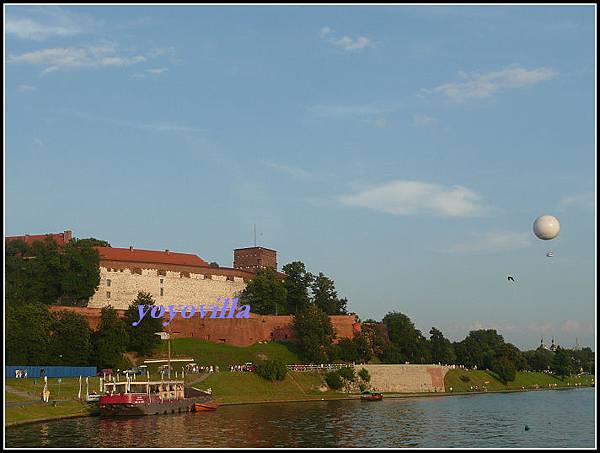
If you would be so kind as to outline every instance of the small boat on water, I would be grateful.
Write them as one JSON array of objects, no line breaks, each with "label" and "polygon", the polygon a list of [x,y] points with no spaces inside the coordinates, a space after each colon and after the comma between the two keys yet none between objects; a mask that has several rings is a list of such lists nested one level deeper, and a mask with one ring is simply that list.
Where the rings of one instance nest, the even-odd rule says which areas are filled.
[{"label": "small boat on water", "polygon": [[192,388],[185,387],[183,380],[152,381],[132,381],[128,380],[123,382],[111,382],[103,384],[105,393],[99,399],[100,416],[127,416],[150,415],[171,414],[196,411],[196,405],[206,408],[202,410],[215,410],[217,406],[211,394]]},{"label": "small boat on water", "polygon": [[375,392],[366,391],[361,394],[361,395],[360,399],[364,401],[380,401],[383,399],[383,395],[384,394]]},{"label": "small boat on water", "polygon": [[194,410],[195,412],[208,411],[215,411],[218,407],[218,403],[214,401],[208,401],[210,402],[202,403],[195,403],[194,406]]}]

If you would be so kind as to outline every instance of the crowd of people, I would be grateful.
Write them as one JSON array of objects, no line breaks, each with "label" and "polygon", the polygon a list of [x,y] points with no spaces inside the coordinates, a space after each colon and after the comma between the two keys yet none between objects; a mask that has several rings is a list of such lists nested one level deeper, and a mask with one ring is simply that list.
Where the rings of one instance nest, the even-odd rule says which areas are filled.
[{"label": "crowd of people", "polygon": [[219,372],[219,367],[215,365],[216,366],[210,365],[205,366],[203,365],[198,365],[194,363],[186,365],[185,370],[188,373],[208,373]]},{"label": "crowd of people", "polygon": [[28,371],[26,370],[16,369],[15,372],[15,378],[27,378],[28,376]]},{"label": "crowd of people", "polygon": [[231,372],[252,372],[256,371],[256,367],[255,365],[250,363],[245,363],[247,364],[239,365],[230,365],[229,370]]},{"label": "crowd of people", "polygon": [[290,371],[305,371],[326,370],[330,370],[339,369],[343,367],[352,367],[352,365],[346,364],[320,364],[316,365],[312,364],[308,365],[302,364],[293,364],[287,366]]}]

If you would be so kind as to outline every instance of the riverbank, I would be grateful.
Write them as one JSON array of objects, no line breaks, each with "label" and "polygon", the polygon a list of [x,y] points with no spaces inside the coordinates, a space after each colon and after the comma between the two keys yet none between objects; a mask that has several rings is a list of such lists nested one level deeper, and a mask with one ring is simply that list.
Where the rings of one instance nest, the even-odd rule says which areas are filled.
[{"label": "riverbank", "polygon": [[[356,394],[348,394],[327,389],[323,381],[323,375],[317,372],[289,372],[284,381],[278,382],[269,382],[252,373],[242,372],[221,372],[208,375],[199,381],[198,375],[189,375],[189,385],[203,390],[211,388],[216,400],[223,406],[274,403],[294,403],[339,400],[354,400],[361,397]],[[63,378],[60,386],[57,379],[48,379],[52,398],[57,398],[56,405],[39,402],[39,396],[43,382],[39,379],[7,379],[5,390],[5,427],[28,423],[94,415],[97,411],[97,406],[77,401],[79,382],[78,378]],[[594,376],[569,377],[561,380],[551,375],[540,373],[519,372],[514,382],[502,384],[488,372],[480,371],[451,370],[445,377],[446,392],[408,393],[384,393],[385,398],[405,398],[473,395],[492,393],[510,393],[526,391],[570,389],[593,386]],[[98,390],[98,378],[90,378],[90,390]]]}]

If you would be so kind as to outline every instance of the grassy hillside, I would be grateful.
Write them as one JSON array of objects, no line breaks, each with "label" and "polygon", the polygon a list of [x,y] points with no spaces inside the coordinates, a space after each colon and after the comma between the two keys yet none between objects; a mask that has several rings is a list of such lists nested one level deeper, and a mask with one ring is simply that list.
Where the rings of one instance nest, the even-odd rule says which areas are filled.
[{"label": "grassy hillside", "polygon": [[536,385],[540,388],[547,388],[556,384],[557,387],[572,387],[576,384],[589,385],[594,382],[594,376],[568,377],[563,380],[552,375],[539,372],[517,372],[515,381],[503,384],[497,379],[494,373],[481,370],[450,370],[445,377],[445,387],[447,392],[452,386],[453,392],[469,392],[471,387],[477,387],[481,390],[486,387],[488,391],[493,391],[519,389],[523,387],[526,389],[534,389]]},{"label": "grassy hillside", "polygon": [[[193,357],[196,363],[200,365],[218,365],[221,371],[227,371],[230,365],[235,364],[242,364],[248,362],[258,363],[262,360],[279,360],[287,364],[300,363],[300,361],[296,354],[289,350],[287,345],[273,342],[261,344],[257,343],[248,347],[239,347],[225,344],[213,343],[208,341],[192,338],[183,338],[179,339],[173,339],[171,343],[171,352],[172,358],[181,357]],[[163,358],[167,357],[167,342],[163,341],[158,349],[154,352],[153,357],[158,357]]]},{"label": "grassy hillside", "polygon": [[226,372],[211,375],[197,386],[201,389],[211,388],[216,400],[221,403],[245,403],[262,401],[315,400],[347,397],[347,395],[332,391],[320,392],[319,387],[323,385],[323,378],[318,372],[289,372],[283,382],[272,382],[262,379],[254,373],[234,373]]}]

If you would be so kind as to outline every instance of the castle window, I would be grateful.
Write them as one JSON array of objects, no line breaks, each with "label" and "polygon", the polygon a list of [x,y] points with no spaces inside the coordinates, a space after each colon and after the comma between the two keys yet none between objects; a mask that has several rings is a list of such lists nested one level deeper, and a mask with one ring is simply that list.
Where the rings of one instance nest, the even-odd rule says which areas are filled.
[{"label": "castle window", "polygon": [[160,284],[163,284],[164,283],[164,279],[161,278],[160,280]]},{"label": "castle window", "polygon": [[109,291],[107,291],[106,294],[107,299],[110,299],[111,297],[111,292]]},{"label": "castle window", "polygon": [[160,288],[160,296],[164,296],[164,288]]},{"label": "castle window", "polygon": [[106,284],[107,282],[107,287],[110,287],[111,285],[111,280],[109,279],[107,279]]}]

